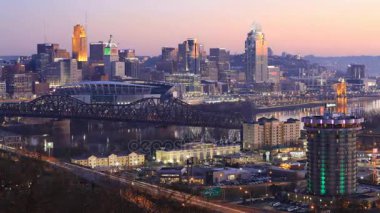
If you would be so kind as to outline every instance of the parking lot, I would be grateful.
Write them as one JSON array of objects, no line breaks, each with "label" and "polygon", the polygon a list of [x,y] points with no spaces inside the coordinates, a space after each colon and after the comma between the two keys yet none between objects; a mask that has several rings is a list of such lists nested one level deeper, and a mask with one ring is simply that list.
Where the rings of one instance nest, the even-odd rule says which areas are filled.
[{"label": "parking lot", "polygon": [[308,204],[297,202],[281,202],[277,200],[273,197],[264,197],[262,198],[251,198],[253,199],[248,198],[241,201],[241,205],[247,206],[251,206],[262,209],[265,209],[269,211],[293,212],[298,213],[302,213],[311,212],[313,207]]}]

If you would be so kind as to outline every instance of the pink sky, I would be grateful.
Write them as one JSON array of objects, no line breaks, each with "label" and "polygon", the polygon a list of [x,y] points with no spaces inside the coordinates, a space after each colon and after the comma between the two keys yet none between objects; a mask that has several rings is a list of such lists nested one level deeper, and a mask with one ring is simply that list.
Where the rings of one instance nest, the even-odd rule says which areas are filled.
[{"label": "pink sky", "polygon": [[67,0],[63,1],[49,0],[15,0],[2,3],[5,10],[0,15],[0,28],[2,32],[0,39],[0,55],[25,54],[31,54],[35,52],[35,45],[44,41],[44,21],[46,26],[46,35],[48,42],[54,42],[71,51],[71,39],[72,27],[78,23],[84,23],[86,10],[88,15],[88,37],[89,41],[107,40],[109,34],[113,34],[115,39],[121,48],[134,48],[139,55],[158,55],[162,46],[175,46],[189,37],[196,37],[208,49],[212,47],[223,47],[230,49],[232,53],[243,53],[245,36],[253,22],[259,22],[262,26],[270,47],[278,54],[284,51],[296,54],[335,55],[380,55],[380,0],[320,0],[316,1],[304,0],[134,0],[112,0],[108,1],[94,0]]}]

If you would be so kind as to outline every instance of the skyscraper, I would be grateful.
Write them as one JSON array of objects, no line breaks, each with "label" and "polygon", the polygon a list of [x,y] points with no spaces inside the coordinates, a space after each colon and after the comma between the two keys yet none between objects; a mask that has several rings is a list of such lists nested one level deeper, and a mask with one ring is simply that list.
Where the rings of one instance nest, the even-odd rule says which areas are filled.
[{"label": "skyscraper", "polygon": [[307,169],[307,191],[312,194],[320,196],[343,196],[352,194],[356,192],[357,186],[356,176],[357,172],[357,168],[356,135],[362,124],[364,119],[353,116],[349,116],[342,114],[326,114],[322,116],[304,117],[302,120],[308,136],[307,155],[308,168]]},{"label": "skyscraper", "polygon": [[267,41],[265,40],[265,36],[261,29],[260,25],[254,25],[252,30],[247,34],[247,38],[245,42],[245,49],[246,71],[246,83],[260,83],[267,82],[268,78],[268,54]]},{"label": "skyscraper", "polygon": [[37,54],[48,54],[49,56],[49,61],[50,63],[54,61],[56,49],[57,51],[59,48],[59,44],[47,43],[43,43],[41,44],[37,44]]},{"label": "skyscraper", "polygon": [[119,56],[120,60],[121,61],[125,61],[127,59],[132,58],[136,58],[136,53],[134,49],[122,49],[118,51]]},{"label": "skyscraper", "polygon": [[197,41],[197,39],[193,38],[189,38],[189,39],[178,45],[178,62],[179,70],[182,72],[189,72],[195,74],[200,74],[200,67],[202,55],[201,56],[202,49],[201,51],[201,46]]},{"label": "skyscraper", "polygon": [[89,56],[90,63],[99,63],[103,62],[104,50],[106,43],[99,41],[100,42],[90,43],[90,58]]},{"label": "skyscraper", "polygon": [[161,57],[160,61],[156,63],[157,70],[166,72],[167,73],[173,73],[177,71],[177,67],[178,51],[176,48],[172,47],[162,47],[161,56]]},{"label": "skyscraper", "polygon": [[353,79],[358,80],[356,79],[361,79],[365,78],[365,65],[357,64],[350,64],[347,69],[347,74],[349,79]]},{"label": "skyscraper", "polygon": [[112,73],[112,62],[120,61],[119,60],[119,55],[118,51],[117,44],[112,41],[112,35],[110,35],[110,38],[104,49],[104,54],[103,58],[104,64],[104,74],[107,75],[108,79],[112,79],[114,77]]},{"label": "skyscraper", "polygon": [[86,33],[84,27],[78,24],[74,26],[74,32],[72,38],[72,57],[78,61],[79,62],[85,62],[88,60],[87,55],[87,42]]},{"label": "skyscraper", "polygon": [[161,58],[162,61],[173,61],[177,59],[177,49],[173,47],[162,47],[162,51]]}]

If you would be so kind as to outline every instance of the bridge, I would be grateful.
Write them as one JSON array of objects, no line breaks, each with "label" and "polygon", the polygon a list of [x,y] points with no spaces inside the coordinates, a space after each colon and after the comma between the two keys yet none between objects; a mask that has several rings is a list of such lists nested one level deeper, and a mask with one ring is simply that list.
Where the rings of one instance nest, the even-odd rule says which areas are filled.
[{"label": "bridge", "polygon": [[0,116],[7,117],[32,117],[51,118],[74,119],[87,119],[146,123],[172,125],[210,127],[233,129],[240,129],[243,121],[242,117],[238,114],[224,114],[212,112],[201,111],[188,104],[177,99],[146,98],[124,105],[102,104],[89,104],[79,100],[70,96],[54,95],[46,95],[28,102],[10,103],[0,103]]}]

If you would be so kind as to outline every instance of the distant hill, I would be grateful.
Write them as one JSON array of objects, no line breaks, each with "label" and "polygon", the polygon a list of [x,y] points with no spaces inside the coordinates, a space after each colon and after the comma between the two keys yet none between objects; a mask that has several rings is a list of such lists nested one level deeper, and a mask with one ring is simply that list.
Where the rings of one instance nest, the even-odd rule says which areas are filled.
[{"label": "distant hill", "polygon": [[374,76],[380,76],[380,56],[353,56],[331,57],[322,57],[314,56],[310,55],[312,56],[306,56],[303,58],[313,63],[317,63],[330,69],[341,71],[345,72],[347,70],[347,66],[350,64],[363,64],[366,66],[366,70],[369,75]]},{"label": "distant hill", "polygon": [[17,58],[21,56],[0,56],[0,59],[6,60],[6,61],[10,60],[14,60],[19,59]]}]

